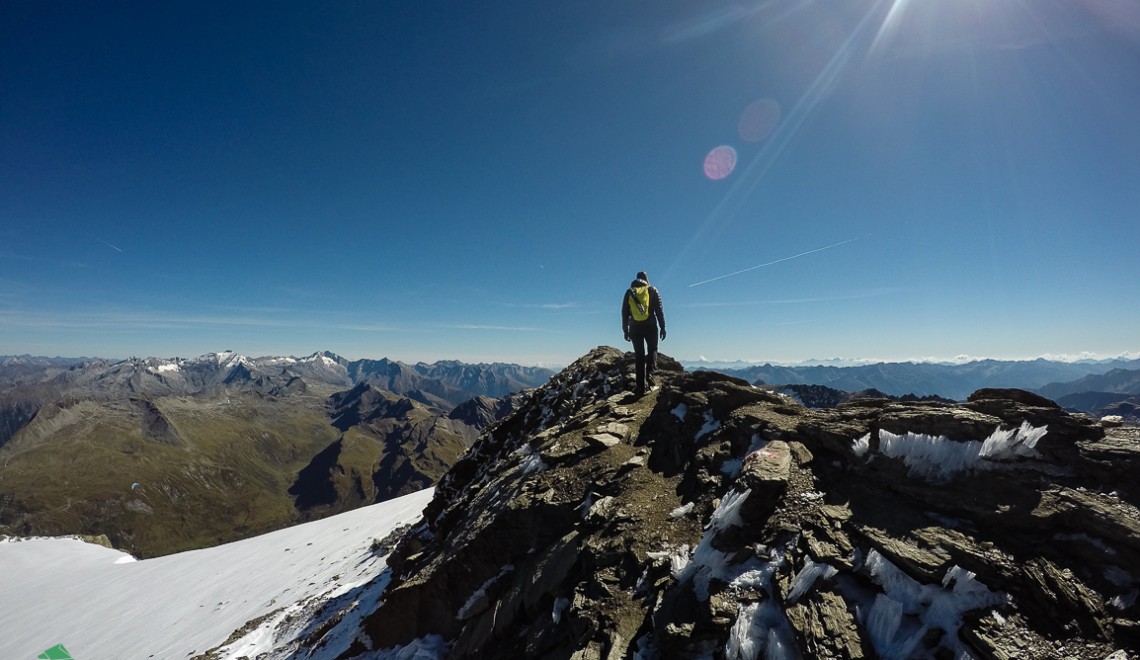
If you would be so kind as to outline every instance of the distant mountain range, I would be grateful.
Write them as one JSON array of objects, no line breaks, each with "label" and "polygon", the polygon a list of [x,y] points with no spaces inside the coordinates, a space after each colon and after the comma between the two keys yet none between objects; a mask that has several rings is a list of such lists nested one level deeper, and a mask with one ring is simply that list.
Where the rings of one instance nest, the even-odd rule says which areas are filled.
[{"label": "distant mountain range", "polygon": [[117,546],[145,557],[230,541],[379,501],[432,485],[483,431],[518,404],[518,392],[546,383],[552,371],[510,364],[469,364],[453,361],[411,364],[385,359],[350,361],[327,351],[303,357],[249,357],[227,351],[192,358],[107,360],[95,358],[0,357],[0,533],[27,535],[104,534]]},{"label": "distant mountain range", "polygon": [[[348,360],[327,351],[303,357],[249,357],[225,350],[192,358],[106,360],[97,358],[0,357],[0,534],[105,534],[117,546],[144,557],[218,544],[390,498],[432,484],[463,456],[480,435],[526,402],[523,392],[548,382],[551,370],[502,363],[468,364],[455,361],[409,364],[388,359]],[[720,371],[795,397],[809,407],[832,407],[854,398],[961,399],[982,388],[1018,388],[1038,391],[1070,409],[1140,421],[1140,359],[1078,364],[1045,360],[1014,362],[988,360],[956,365],[910,363],[801,367],[758,365]]]},{"label": "distant mountain range", "polygon": [[367,380],[392,392],[407,393],[419,391],[455,405],[476,396],[499,396],[543,383],[554,373],[549,369],[501,363],[468,364],[456,361],[411,364],[387,359],[348,360],[328,351],[320,352],[302,358],[273,356],[252,358],[228,351],[191,358],[132,358],[112,361],[99,358],[52,358],[25,356],[0,356],[0,393],[17,385],[44,384],[69,389],[79,388],[95,392],[113,393],[117,391],[166,395],[196,394],[221,386],[239,385],[266,395],[282,391],[295,378],[302,378],[307,385],[344,390]]},{"label": "distant mountain range", "polygon": [[926,402],[953,403],[953,401],[936,395],[931,395],[920,397],[910,394],[901,396],[889,395],[878,390],[864,390],[857,392],[847,392],[821,385],[785,385],[773,386],[765,385],[760,387],[789,397],[805,407],[817,409],[826,408],[833,408],[847,402],[863,399],[886,399],[898,402]]},{"label": "distant mountain range", "polygon": [[1114,370],[1140,370],[1140,359],[1121,359],[1098,362],[1064,362],[1041,359],[1021,361],[982,360],[959,364],[946,364],[903,362],[850,366],[782,366],[769,364],[744,366],[734,368],[722,366],[712,369],[700,362],[683,363],[690,370],[708,369],[742,378],[755,384],[782,385],[822,385],[848,392],[878,390],[889,395],[900,396],[911,394],[921,397],[933,395],[963,401],[970,393],[983,388],[1017,388],[1038,391],[1053,384],[1067,383],[1088,377],[1103,375]]},{"label": "distant mountain range", "polygon": [[1066,408],[1089,413],[1098,417],[1117,416],[1126,422],[1140,423],[1140,370],[1130,369],[1113,369],[1103,374],[1093,374],[1068,383],[1051,383],[1039,389],[1042,394],[1053,399]]},{"label": "distant mountain range", "polygon": [[982,388],[1016,388],[1039,392],[1069,410],[1087,413],[1097,417],[1118,416],[1126,423],[1140,423],[1140,360],[1122,358],[1095,362],[1065,362],[1040,359],[1029,361],[982,360],[959,364],[917,363],[908,362],[845,366],[822,365],[808,366],[753,365],[699,362],[684,363],[689,370],[708,370],[735,376],[790,396],[810,407],[829,407],[857,398],[947,399],[960,401]]},{"label": "distant mountain range", "polygon": [[1094,392],[1132,395],[1140,394],[1140,370],[1115,368],[1100,374],[1092,374],[1071,382],[1059,383],[1051,383],[1042,387],[1038,391],[1042,394],[1054,399],[1059,399],[1065,396],[1087,392]]}]

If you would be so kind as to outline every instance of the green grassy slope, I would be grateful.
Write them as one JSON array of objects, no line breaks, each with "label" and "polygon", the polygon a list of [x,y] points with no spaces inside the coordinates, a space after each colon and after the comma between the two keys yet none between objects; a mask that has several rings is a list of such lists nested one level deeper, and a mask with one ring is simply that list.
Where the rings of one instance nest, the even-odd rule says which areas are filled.
[{"label": "green grassy slope", "polygon": [[278,400],[250,393],[232,393],[207,396],[158,398],[151,400],[81,401],[47,406],[0,450],[0,533],[25,535],[104,534],[118,547],[144,557],[219,544],[272,530],[296,521],[298,516],[287,490],[301,467],[340,435],[325,419],[324,396],[293,396]]}]

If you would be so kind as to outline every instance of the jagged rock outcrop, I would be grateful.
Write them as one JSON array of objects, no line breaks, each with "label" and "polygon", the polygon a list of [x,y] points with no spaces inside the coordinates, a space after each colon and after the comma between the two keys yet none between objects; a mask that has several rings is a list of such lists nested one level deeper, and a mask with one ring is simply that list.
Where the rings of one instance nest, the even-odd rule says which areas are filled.
[{"label": "jagged rock outcrop", "polygon": [[448,414],[448,418],[460,423],[456,427],[460,432],[465,434],[469,447],[483,431],[499,420],[508,416],[526,400],[529,390],[509,394],[500,398],[495,398],[484,396],[476,397],[457,406]]},{"label": "jagged rock outcrop", "polygon": [[707,372],[685,373],[664,357],[658,388],[641,398],[631,396],[632,356],[605,347],[593,350],[538,389],[517,411],[487,432],[441,480],[422,520],[389,556],[390,584],[345,657],[372,657],[379,649],[433,649],[454,658],[1108,658],[1140,653],[1140,514],[1136,482],[1140,440],[1130,429],[1105,430],[1092,419],[1069,414],[1046,399],[1017,390],[980,390],[962,404],[861,399],[826,410],[813,410],[734,378]]}]

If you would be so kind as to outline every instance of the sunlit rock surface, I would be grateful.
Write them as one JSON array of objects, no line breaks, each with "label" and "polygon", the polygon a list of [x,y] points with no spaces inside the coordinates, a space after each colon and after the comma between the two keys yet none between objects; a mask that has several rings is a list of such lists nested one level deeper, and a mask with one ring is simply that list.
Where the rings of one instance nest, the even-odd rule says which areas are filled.
[{"label": "sunlit rock surface", "polygon": [[417,651],[471,658],[1124,658],[1140,650],[1137,598],[1140,581],[1140,531],[1136,479],[1140,446],[1135,428],[1104,429],[1092,419],[1067,413],[1047,399],[1017,390],[982,390],[962,404],[864,399],[817,411],[727,376],[686,372],[666,357],[655,389],[640,399],[631,396],[632,356],[600,347],[570,366],[481,438],[441,481],[424,517],[390,556],[391,582],[347,657],[395,657]]}]

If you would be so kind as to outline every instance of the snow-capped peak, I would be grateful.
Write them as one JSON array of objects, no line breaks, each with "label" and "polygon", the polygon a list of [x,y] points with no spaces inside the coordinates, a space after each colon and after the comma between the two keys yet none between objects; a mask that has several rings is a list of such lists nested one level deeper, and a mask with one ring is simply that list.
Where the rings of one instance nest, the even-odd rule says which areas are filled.
[{"label": "snow-capped peak", "polygon": [[339,356],[329,351],[320,351],[322,352],[317,352],[299,361],[306,363],[313,363],[328,366],[338,366],[340,363]]},{"label": "snow-capped peak", "polygon": [[231,368],[240,365],[253,366],[253,363],[245,356],[232,351],[226,350],[226,351],[204,354],[191,362],[212,363],[224,368]]},{"label": "snow-capped peak", "polygon": [[181,371],[179,361],[170,359],[152,359],[148,360],[145,367],[147,371],[154,374],[173,373]]}]

